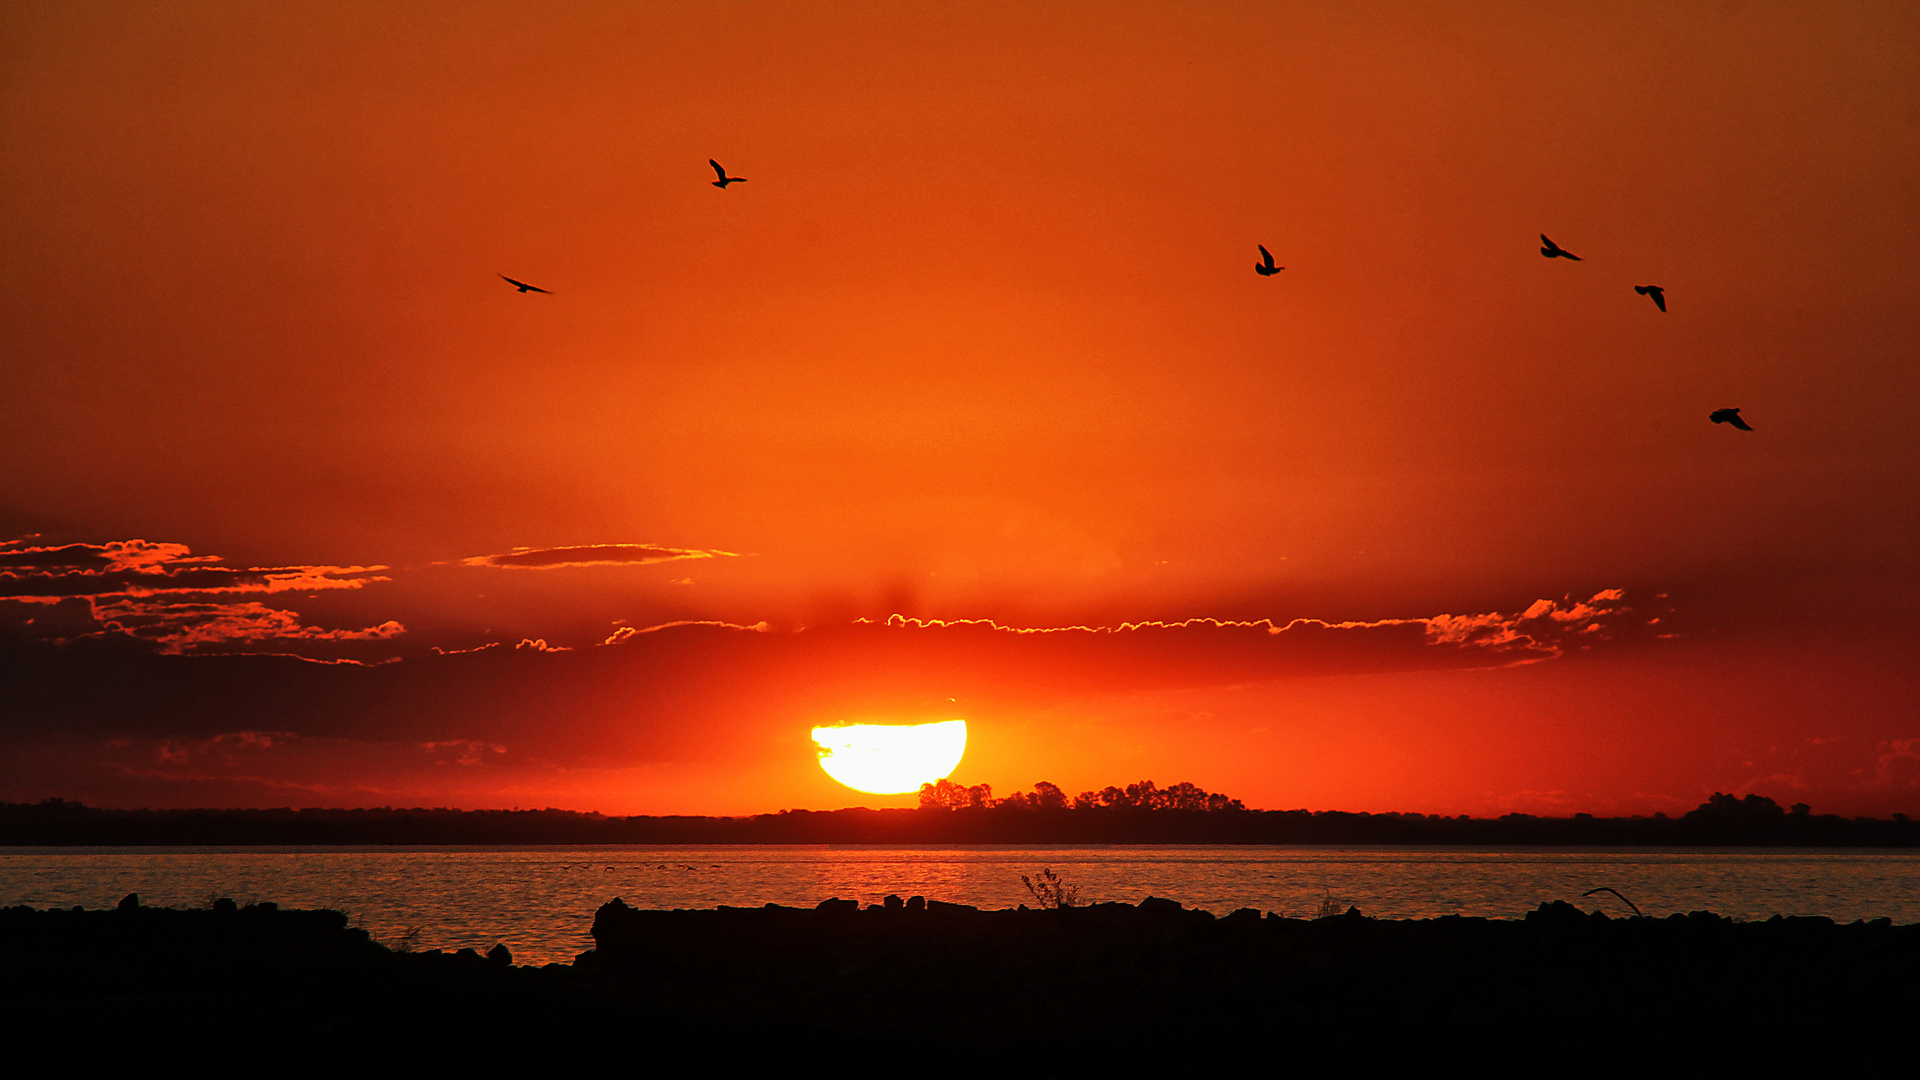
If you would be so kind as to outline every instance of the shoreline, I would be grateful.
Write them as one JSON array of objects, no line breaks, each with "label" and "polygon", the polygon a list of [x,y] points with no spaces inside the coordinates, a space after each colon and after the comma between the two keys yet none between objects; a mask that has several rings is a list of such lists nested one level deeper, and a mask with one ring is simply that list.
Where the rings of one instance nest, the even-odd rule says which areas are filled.
[{"label": "shoreline", "polygon": [[797,810],[743,817],[613,816],[572,811],[408,809],[108,810],[55,800],[34,804],[0,804],[0,847],[303,846],[789,846],[1339,846],[1448,847],[1494,850],[1517,848],[1920,848],[1920,823],[1902,815],[1881,819],[1815,815],[1802,805],[1787,813],[1768,799],[1711,804],[1680,817],[1546,818],[1511,813],[1500,818],[1332,811],[1088,809],[887,809]]}]

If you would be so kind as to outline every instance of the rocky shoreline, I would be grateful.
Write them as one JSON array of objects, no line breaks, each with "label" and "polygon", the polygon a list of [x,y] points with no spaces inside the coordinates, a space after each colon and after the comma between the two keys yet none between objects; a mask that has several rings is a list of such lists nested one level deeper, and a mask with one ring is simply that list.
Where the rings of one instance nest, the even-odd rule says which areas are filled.
[{"label": "rocky shoreline", "polygon": [[501,1047],[618,1034],[665,1048],[725,1047],[735,1060],[777,1060],[797,1046],[856,1045],[862,1055],[957,1064],[1071,1052],[1073,1060],[1204,1060],[1246,1051],[1311,1061],[1559,1054],[1682,1061],[1871,1060],[1903,1052],[1920,992],[1920,926],[1793,917],[1741,923],[1705,911],[1665,918],[1616,918],[1554,902],[1518,919],[1374,920],[1355,911],[1310,921],[1245,910],[1220,918],[1161,899],[1064,909],[988,911],[913,898],[869,906],[829,899],[817,907],[652,911],[609,900],[594,916],[595,947],[571,964],[515,965],[508,951],[392,952],[338,913],[219,902],[197,911],[149,908],[130,897],[115,910],[0,910],[0,1017],[23,1033],[89,1037],[95,1044],[207,1036],[368,1051],[410,1047],[423,1031],[461,1045],[479,1038]]}]

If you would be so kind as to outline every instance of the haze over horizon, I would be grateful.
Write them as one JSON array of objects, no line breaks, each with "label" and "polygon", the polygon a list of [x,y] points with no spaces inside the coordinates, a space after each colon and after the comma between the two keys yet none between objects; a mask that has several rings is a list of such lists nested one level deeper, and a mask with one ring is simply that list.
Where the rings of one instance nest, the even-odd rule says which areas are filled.
[{"label": "haze over horizon", "polygon": [[[0,438],[0,801],[65,797],[103,806],[555,806],[612,813],[743,813],[915,802],[846,790],[816,767],[810,728],[838,723],[968,720],[958,781],[1011,790],[1187,780],[1262,807],[1472,813],[1682,813],[1719,790],[1846,814],[1920,813],[1920,520],[1914,301],[1920,286],[1920,11],[1909,5],[1180,5],[371,4],[67,5],[0,9],[0,309],[9,418]],[[1581,260],[1541,257],[1541,232]],[[1752,432],[1707,419],[1735,406]]]}]

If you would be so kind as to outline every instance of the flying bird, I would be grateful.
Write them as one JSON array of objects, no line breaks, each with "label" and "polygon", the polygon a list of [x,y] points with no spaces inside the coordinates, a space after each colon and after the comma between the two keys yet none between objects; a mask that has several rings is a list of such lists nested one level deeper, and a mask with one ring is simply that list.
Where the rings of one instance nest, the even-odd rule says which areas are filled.
[{"label": "flying bird", "polygon": [[1271,276],[1286,268],[1276,266],[1273,255],[1262,245],[1257,245],[1261,254],[1263,261],[1255,265],[1256,272],[1262,276]]},{"label": "flying bird", "polygon": [[743,181],[747,178],[737,177],[729,177],[724,169],[716,160],[710,159],[709,163],[719,177],[712,185],[725,190],[731,183]]},{"label": "flying bird", "polygon": [[1667,312],[1667,306],[1664,297],[1664,287],[1656,285],[1635,285],[1634,289],[1636,293],[1651,297],[1661,312]]},{"label": "flying bird", "polygon": [[1544,246],[1540,249],[1543,256],[1547,258],[1564,258],[1574,261],[1582,261],[1580,257],[1560,247],[1542,233],[1540,238]]},{"label": "flying bird", "polygon": [[1708,418],[1716,424],[1723,423],[1729,423],[1740,430],[1747,431],[1753,430],[1739,415],[1741,411],[1739,408],[1724,408],[1713,411]]},{"label": "flying bird", "polygon": [[1616,890],[1610,887],[1599,887],[1582,894],[1583,898],[1592,896],[1600,892],[1610,893],[1625,903],[1638,915],[1643,914],[1639,908],[1630,900]]},{"label": "flying bird", "polygon": [[515,286],[520,293],[535,292],[551,295],[551,292],[542,288],[510,278],[503,274],[500,275],[502,279]]}]

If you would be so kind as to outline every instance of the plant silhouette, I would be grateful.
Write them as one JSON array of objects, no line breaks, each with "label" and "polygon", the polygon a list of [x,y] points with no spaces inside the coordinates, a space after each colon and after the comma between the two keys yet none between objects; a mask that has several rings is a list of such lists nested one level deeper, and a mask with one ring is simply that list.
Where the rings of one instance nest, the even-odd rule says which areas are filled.
[{"label": "plant silhouette", "polygon": [[1047,867],[1033,877],[1022,874],[1021,881],[1042,909],[1057,909],[1073,907],[1078,903],[1079,886],[1066,882]]}]

